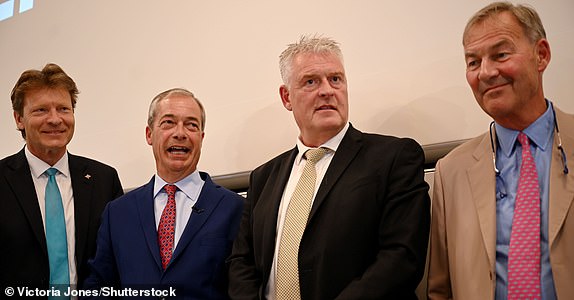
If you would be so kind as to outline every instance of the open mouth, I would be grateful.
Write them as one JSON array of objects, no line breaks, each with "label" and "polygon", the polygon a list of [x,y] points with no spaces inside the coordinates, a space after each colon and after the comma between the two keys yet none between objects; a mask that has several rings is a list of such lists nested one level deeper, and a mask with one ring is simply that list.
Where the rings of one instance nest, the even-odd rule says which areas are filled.
[{"label": "open mouth", "polygon": [[167,150],[169,153],[176,154],[184,154],[190,152],[190,149],[186,147],[180,146],[172,146],[167,149]]}]

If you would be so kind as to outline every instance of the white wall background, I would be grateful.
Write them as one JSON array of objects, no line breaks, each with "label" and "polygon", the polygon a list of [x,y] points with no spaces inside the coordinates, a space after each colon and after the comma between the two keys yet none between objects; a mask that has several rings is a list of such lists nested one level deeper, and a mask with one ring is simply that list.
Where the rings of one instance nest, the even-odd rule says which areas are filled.
[{"label": "white wall background", "polygon": [[[356,127],[364,131],[412,137],[424,145],[473,137],[487,129],[489,120],[476,103],[466,83],[461,34],[467,18],[489,2],[481,0],[390,1],[386,0],[342,1],[308,0],[272,1],[175,0],[155,1],[129,0],[114,1],[62,0],[36,0],[33,9],[0,22],[0,158],[19,151],[24,144],[14,123],[9,95],[16,80],[25,69],[41,68],[48,62],[58,63],[75,80],[81,92],[76,111],[76,133],[69,147],[70,152],[98,159],[118,168],[124,187],[136,187],[148,181],[155,169],[151,148],[145,141],[145,129],[148,105],[154,95],[169,88],[183,87],[193,91],[206,107],[207,127],[199,169],[217,175],[250,170],[294,145],[298,131],[290,113],[282,107],[278,92],[281,82],[278,67],[278,56],[288,43],[294,42],[303,33],[320,33],[340,41],[344,54],[350,94],[350,119]],[[545,77],[545,94],[565,111],[574,112],[572,81],[574,66],[574,0],[536,1],[523,1],[536,7],[545,25],[552,50],[552,60]]]}]

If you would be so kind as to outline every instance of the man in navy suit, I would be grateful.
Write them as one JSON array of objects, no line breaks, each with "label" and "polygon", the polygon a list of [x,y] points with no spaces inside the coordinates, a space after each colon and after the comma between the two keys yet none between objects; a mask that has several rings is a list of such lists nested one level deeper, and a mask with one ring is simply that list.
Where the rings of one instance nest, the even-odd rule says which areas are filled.
[{"label": "man in navy suit", "polygon": [[[415,290],[423,275],[430,222],[428,187],[423,178],[424,155],[420,145],[411,139],[363,133],[353,127],[348,121],[348,103],[347,84],[341,51],[336,42],[331,39],[319,37],[304,37],[297,43],[292,44],[280,55],[280,66],[284,84],[279,90],[284,107],[293,114],[300,131],[296,146],[254,170],[251,175],[245,210],[230,259],[230,295],[232,299],[416,299]],[[295,214],[298,218],[290,218],[292,209],[300,208],[299,178],[305,178],[308,162],[306,151],[317,154],[317,150],[326,153],[315,164],[315,185],[308,184],[307,215]],[[302,235],[291,234],[297,226],[303,227]]]},{"label": "man in navy suit", "polygon": [[[25,147],[17,153],[0,160],[0,247],[0,289],[3,293],[6,288],[19,286],[48,291],[50,283],[66,289],[68,284],[74,286],[84,280],[89,273],[87,260],[95,254],[97,233],[102,212],[107,203],[124,193],[116,170],[100,162],[68,153],[67,146],[73,136],[75,124],[74,112],[78,91],[75,83],[58,65],[48,64],[41,70],[24,71],[12,90],[11,97],[16,125],[26,142]],[[58,237],[47,233],[45,224],[54,218],[52,211],[46,208],[45,194],[49,176],[45,173],[49,169],[56,169],[55,178],[60,194],[59,204],[64,212],[60,216],[63,247],[50,252],[50,245]],[[54,279],[57,266],[64,274],[60,281]],[[65,255],[65,260],[52,260],[53,254]]]},{"label": "man in navy suit", "polygon": [[243,197],[213,183],[208,174],[197,170],[205,128],[205,113],[202,105],[191,92],[178,88],[162,92],[154,98],[150,106],[146,136],[147,141],[152,147],[156,163],[157,174],[147,184],[110,203],[105,209],[98,235],[96,256],[91,262],[92,272],[85,285],[90,290],[110,286],[123,289],[140,289],[145,292],[154,288],[170,292],[164,295],[182,297],[188,299],[227,299],[225,258],[230,254],[232,244],[237,234],[243,205]]}]

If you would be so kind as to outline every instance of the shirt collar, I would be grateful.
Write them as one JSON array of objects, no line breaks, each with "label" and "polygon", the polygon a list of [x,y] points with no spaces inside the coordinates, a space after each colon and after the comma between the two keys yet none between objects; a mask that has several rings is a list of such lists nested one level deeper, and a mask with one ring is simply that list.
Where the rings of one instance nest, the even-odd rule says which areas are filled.
[{"label": "shirt collar", "polygon": [[[554,117],[552,103],[546,99],[548,106],[546,111],[537,119],[525,129],[522,131],[526,134],[536,147],[540,148],[543,152],[550,144],[553,136],[554,126]],[[496,134],[499,144],[500,151],[506,156],[509,157],[513,151],[519,131],[506,128],[495,122]]]},{"label": "shirt collar", "polygon": [[[347,123],[342,130],[333,137],[317,148],[325,148],[329,150],[329,152],[336,152],[336,151],[347,131],[349,127],[349,123]],[[299,165],[301,163],[304,153],[311,148],[304,145],[298,137],[296,144],[298,151],[298,153],[295,159],[295,164]]]},{"label": "shirt collar", "polygon": [[31,172],[31,173],[34,178],[38,178],[44,174],[46,170],[50,168],[54,168],[58,170],[62,174],[66,177],[70,176],[69,168],[68,155],[67,150],[64,154],[53,166],[51,166],[30,152],[27,146],[25,148],[25,155],[27,159]]},{"label": "shirt collar", "polygon": [[[198,170],[195,170],[194,172],[179,181],[174,183],[175,186],[177,186],[178,190],[184,193],[189,198],[193,200],[197,200],[198,199],[193,199],[193,195],[200,195],[198,190],[202,185],[200,184],[204,181],[201,178]],[[161,178],[157,173],[154,177],[155,178],[154,183],[154,199],[160,192],[164,192],[163,187],[168,183]]]}]

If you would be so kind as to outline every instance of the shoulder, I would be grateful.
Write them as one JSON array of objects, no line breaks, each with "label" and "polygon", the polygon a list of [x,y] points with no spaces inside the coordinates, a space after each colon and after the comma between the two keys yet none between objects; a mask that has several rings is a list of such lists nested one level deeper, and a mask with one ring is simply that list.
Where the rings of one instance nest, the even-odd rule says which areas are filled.
[{"label": "shoulder", "polygon": [[114,210],[120,209],[124,209],[127,207],[132,207],[137,204],[137,202],[144,198],[149,197],[149,198],[153,197],[153,187],[148,187],[149,183],[132,190],[109,202],[108,207]]},{"label": "shoulder", "polygon": [[370,145],[384,147],[392,147],[405,148],[422,149],[421,145],[417,141],[412,138],[406,137],[401,137],[386,135],[370,133],[362,133],[362,134],[367,145]]},{"label": "shoulder", "polygon": [[559,108],[555,106],[556,115],[559,128],[561,132],[569,133],[574,132],[574,115],[569,113],[567,113],[559,109]]},{"label": "shoulder", "polygon": [[69,160],[70,166],[75,166],[73,167],[80,166],[85,166],[91,168],[89,169],[98,170],[104,172],[117,173],[116,169],[108,165],[93,159],[81,156],[75,155],[69,153]]},{"label": "shoulder", "polygon": [[9,165],[13,165],[15,163],[20,163],[25,162],[25,156],[24,156],[22,151],[19,152],[11,155],[10,155],[1,159],[0,162],[0,169],[4,168]]},{"label": "shoulder", "polygon": [[465,166],[468,163],[475,160],[471,158],[478,152],[491,151],[484,147],[491,144],[485,144],[485,139],[489,138],[488,133],[487,132],[469,140],[458,146],[452,150],[446,155],[437,162],[444,168],[453,167],[453,168]]},{"label": "shoulder", "polygon": [[[414,155],[414,157],[424,157],[424,153],[420,144],[414,139],[407,137],[401,137],[372,133],[365,133],[351,127],[339,147],[342,148],[350,148],[359,146],[361,152],[365,155],[373,155],[376,157],[383,157],[389,158],[404,155]],[[384,152],[384,156],[380,154]]]},{"label": "shoulder", "polygon": [[259,166],[253,170],[252,175],[267,174],[278,168],[285,163],[289,163],[289,160],[293,160],[297,152],[297,148],[295,147],[280,154],[263,164]]},{"label": "shoulder", "polygon": [[348,130],[340,144],[343,145],[350,143],[361,143],[367,146],[378,147],[397,147],[401,148],[405,147],[412,148],[418,148],[422,150],[422,148],[418,142],[411,138],[405,137],[400,137],[375,133],[370,133],[361,131],[355,128],[351,125]]},{"label": "shoulder", "polygon": [[204,189],[207,189],[213,193],[219,194],[220,195],[226,199],[226,201],[236,202],[240,202],[242,203],[244,198],[240,195],[239,194],[219,185],[212,181],[210,175],[204,172],[200,172],[200,175],[204,181]]}]

